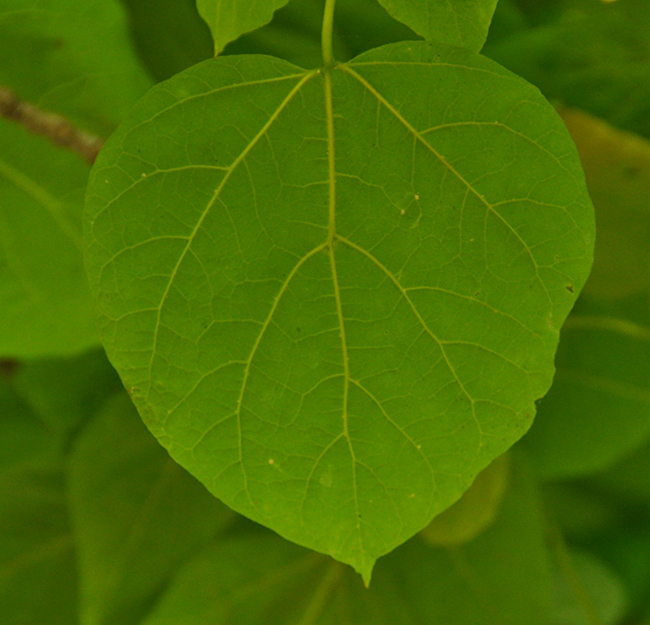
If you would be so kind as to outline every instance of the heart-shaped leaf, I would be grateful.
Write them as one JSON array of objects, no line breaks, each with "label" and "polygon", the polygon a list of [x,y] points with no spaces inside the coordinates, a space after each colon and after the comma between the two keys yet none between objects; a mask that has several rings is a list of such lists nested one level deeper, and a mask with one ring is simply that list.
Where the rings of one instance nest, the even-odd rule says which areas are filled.
[{"label": "heart-shaped leaf", "polygon": [[227,57],[203,63],[154,88],[110,140],[92,172],[87,199],[87,262],[105,346],[149,428],[176,459],[228,505],[296,542],[351,564],[368,579],[375,560],[409,538],[460,496],[480,470],[525,433],[534,416],[534,401],[550,388],[558,331],[588,273],[592,256],[593,216],[576,152],[560,119],[537,90],[491,61],[464,50],[411,42],[386,46],[330,70],[308,71],[269,57]]}]

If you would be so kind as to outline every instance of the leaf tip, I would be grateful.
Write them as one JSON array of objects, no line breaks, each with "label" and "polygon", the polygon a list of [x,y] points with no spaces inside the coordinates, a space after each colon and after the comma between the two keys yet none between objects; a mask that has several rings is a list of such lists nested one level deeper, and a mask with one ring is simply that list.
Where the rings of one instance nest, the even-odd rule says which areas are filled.
[{"label": "leaf tip", "polygon": [[370,585],[372,574],[373,569],[376,561],[372,560],[373,561],[366,562],[363,567],[356,570],[361,575],[363,583],[366,589],[368,589]]}]

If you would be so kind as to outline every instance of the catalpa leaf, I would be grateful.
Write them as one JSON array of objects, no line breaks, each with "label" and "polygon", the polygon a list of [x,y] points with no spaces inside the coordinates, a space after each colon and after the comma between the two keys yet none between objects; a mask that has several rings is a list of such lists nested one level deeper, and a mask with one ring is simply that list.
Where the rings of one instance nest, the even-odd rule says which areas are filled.
[{"label": "catalpa leaf", "polygon": [[197,0],[197,7],[200,14],[208,25],[213,37],[215,49],[215,54],[219,54],[228,43],[236,39],[241,35],[256,29],[271,21],[274,11],[286,5],[289,0]]},{"label": "catalpa leaf", "polygon": [[105,347],[148,426],[175,459],[228,505],[289,539],[353,565],[368,581],[374,561],[413,535],[458,498],[481,469],[523,435],[532,422],[536,400],[550,387],[559,329],[588,273],[592,256],[593,217],[577,155],[562,122],[537,90],[491,61],[461,49],[410,42],[386,46],[327,71],[305,71],[280,60],[256,56],[227,57],[202,63],[151,90],[110,140],[92,171],[87,198],[87,262]]},{"label": "catalpa leaf", "polygon": [[478,52],[486,41],[489,28],[498,0],[379,0],[380,4],[395,18],[429,41],[436,41],[466,48]]}]

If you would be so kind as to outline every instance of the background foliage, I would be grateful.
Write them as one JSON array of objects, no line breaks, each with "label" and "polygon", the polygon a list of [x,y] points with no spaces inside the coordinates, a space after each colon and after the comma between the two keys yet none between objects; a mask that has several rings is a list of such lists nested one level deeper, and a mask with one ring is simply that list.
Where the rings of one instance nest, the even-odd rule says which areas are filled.
[{"label": "background foliage", "polygon": [[[8,117],[0,118],[0,407],[0,615],[8,625],[46,622],[65,625],[200,623],[373,623],[650,624],[650,143],[650,8],[644,0],[499,0],[483,53],[535,84],[559,110],[579,150],[598,220],[594,270],[562,332],[554,387],[539,401],[534,426],[512,450],[488,467],[465,495],[425,530],[378,561],[369,590],[349,567],[285,540],[226,508],[168,456],[146,429],[99,345],[81,254],[81,210],[89,163]],[[0,85],[22,100],[59,115],[81,130],[107,139],[134,104],[152,85],[212,56],[215,47],[208,28],[191,0],[0,0]],[[272,10],[283,4],[270,23],[242,26],[223,47],[223,54],[260,53],[275,55],[308,69],[321,64],[320,33],[323,5],[319,0],[266,3]],[[333,40],[336,59],[346,61],[378,45],[436,35],[398,22],[375,0],[338,0]],[[221,3],[202,2],[205,17]]]}]

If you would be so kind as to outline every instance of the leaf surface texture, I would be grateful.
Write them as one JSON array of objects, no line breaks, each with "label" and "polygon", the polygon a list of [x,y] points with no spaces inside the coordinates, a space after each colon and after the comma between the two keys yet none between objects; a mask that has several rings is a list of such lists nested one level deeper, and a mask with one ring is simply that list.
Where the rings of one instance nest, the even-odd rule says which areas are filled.
[{"label": "leaf surface texture", "polygon": [[368,579],[374,561],[413,535],[458,498],[482,468],[524,434],[533,419],[536,400],[550,387],[558,330],[590,270],[594,218],[575,151],[560,120],[535,89],[492,62],[463,50],[412,42],[387,46],[327,72],[307,71],[266,57],[226,57],[200,64],[152,90],[110,140],[92,172],[87,201],[87,259],[105,346],[148,426],[176,460],[230,506],[292,540],[351,564]]}]

